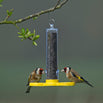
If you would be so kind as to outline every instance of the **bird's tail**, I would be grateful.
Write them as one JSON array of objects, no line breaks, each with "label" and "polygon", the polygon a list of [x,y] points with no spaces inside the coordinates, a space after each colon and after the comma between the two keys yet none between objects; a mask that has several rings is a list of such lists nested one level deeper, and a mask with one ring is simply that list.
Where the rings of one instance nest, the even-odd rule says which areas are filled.
[{"label": "bird's tail", "polygon": [[29,86],[29,82],[25,85],[28,86]]},{"label": "bird's tail", "polygon": [[88,81],[85,81],[85,83],[92,87],[95,87],[88,82]]},{"label": "bird's tail", "polygon": [[95,87],[87,81],[82,77],[80,78],[84,80],[83,81],[87,84],[92,87]]},{"label": "bird's tail", "polygon": [[26,92],[24,93],[30,93],[31,86],[28,86]]}]

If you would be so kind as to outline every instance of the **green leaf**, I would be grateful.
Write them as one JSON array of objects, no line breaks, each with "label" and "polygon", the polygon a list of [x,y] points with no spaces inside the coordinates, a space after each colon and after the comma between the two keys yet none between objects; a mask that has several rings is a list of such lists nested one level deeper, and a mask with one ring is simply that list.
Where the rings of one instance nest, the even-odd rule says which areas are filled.
[{"label": "green leaf", "polygon": [[21,31],[20,33],[19,31],[18,34],[22,35]]},{"label": "green leaf", "polygon": [[34,30],[34,36],[35,34],[35,28]]},{"label": "green leaf", "polygon": [[0,6],[1,7],[2,7],[1,3]]},{"label": "green leaf", "polygon": [[10,13],[9,11],[9,16],[13,15],[12,14],[12,10]]},{"label": "green leaf", "polygon": [[31,34],[24,35],[26,36],[26,38],[30,37],[34,35],[32,32]]},{"label": "green leaf", "polygon": [[0,7],[2,7],[2,4],[3,0],[0,0]]},{"label": "green leaf", "polygon": [[36,35],[35,37],[36,41],[40,36],[41,35]]},{"label": "green leaf", "polygon": [[26,29],[26,33],[27,35],[29,31],[30,32],[28,28]]},{"label": "green leaf", "polygon": [[33,43],[33,45],[37,46],[37,44],[34,40]]},{"label": "green leaf", "polygon": [[27,34],[31,34],[31,32],[29,30]]},{"label": "green leaf", "polygon": [[0,3],[4,2],[2,1],[4,0],[0,0]]},{"label": "green leaf", "polygon": [[24,39],[21,39],[22,42]]},{"label": "green leaf", "polygon": [[20,38],[25,38],[22,36],[17,36]]},{"label": "green leaf", "polygon": [[10,16],[12,15],[13,11],[13,9],[9,10],[11,11],[7,10],[7,15]]},{"label": "green leaf", "polygon": [[29,34],[29,36],[34,36],[34,33],[30,33],[32,34]]},{"label": "green leaf", "polygon": [[35,20],[39,17],[33,17],[33,20]]},{"label": "green leaf", "polygon": [[9,10],[7,10],[7,15],[9,12]]},{"label": "green leaf", "polygon": [[33,41],[37,40],[40,36],[41,35],[35,35],[37,36],[33,37]]},{"label": "green leaf", "polygon": [[21,30],[23,35],[25,35],[25,29],[23,27]]}]

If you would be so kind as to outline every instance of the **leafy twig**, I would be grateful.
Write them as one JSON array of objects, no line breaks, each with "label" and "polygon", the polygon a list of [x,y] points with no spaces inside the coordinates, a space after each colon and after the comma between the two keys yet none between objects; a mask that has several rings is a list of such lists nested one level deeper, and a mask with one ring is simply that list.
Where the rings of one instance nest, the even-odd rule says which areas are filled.
[{"label": "leafy twig", "polygon": [[7,15],[5,19],[3,20],[5,21],[9,20],[8,19],[12,14],[14,10],[15,9],[10,9],[12,10],[7,10]]},{"label": "leafy twig", "polygon": [[[20,27],[16,24],[19,23],[21,23],[32,18],[33,18],[33,20],[37,19],[37,17],[43,14],[44,14],[55,11],[55,10],[60,8],[66,3],[67,3],[68,0],[58,0],[55,6],[51,8],[47,9],[43,11],[38,12],[34,14],[27,16],[27,17],[16,20],[13,20],[9,21],[8,18],[12,15],[13,11],[13,9],[9,10],[7,10],[7,14],[6,18],[2,21],[0,21],[0,24],[11,24],[15,25],[18,30],[19,30],[18,34],[20,34],[18,36],[22,41],[26,39],[32,40],[33,44],[33,45],[37,46],[37,43],[35,42],[40,36],[41,35],[36,35],[35,30],[35,28],[33,33],[31,32],[30,31],[27,27],[27,29],[22,28],[18,28]],[[4,0],[0,0],[1,2]]]},{"label": "leafy twig", "polygon": [[32,18],[37,17],[43,14],[50,13],[48,12],[53,12],[53,11],[58,9],[62,7],[63,5],[67,3],[68,0],[63,0],[61,3],[60,0],[58,0],[57,4],[55,4],[57,5],[53,7],[43,11],[38,12],[34,14],[27,16],[27,17],[16,20],[12,21],[5,21],[5,20],[0,22],[0,24],[15,24],[20,23]]}]

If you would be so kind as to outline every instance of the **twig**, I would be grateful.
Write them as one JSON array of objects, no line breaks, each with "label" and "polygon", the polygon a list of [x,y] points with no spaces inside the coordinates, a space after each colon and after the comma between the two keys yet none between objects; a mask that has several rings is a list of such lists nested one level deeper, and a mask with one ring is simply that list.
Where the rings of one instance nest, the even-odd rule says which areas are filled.
[{"label": "twig", "polygon": [[54,9],[59,5],[61,0],[58,0],[56,5],[55,5]]},{"label": "twig", "polygon": [[69,1],[68,0],[64,0],[61,2],[60,3],[61,0],[58,0],[56,6],[53,7],[43,11],[38,12],[34,14],[27,16],[27,17],[16,20],[12,21],[5,21],[5,20],[0,22],[0,24],[15,24],[20,23],[32,18],[37,17],[43,14],[50,13],[48,12],[53,12],[55,10],[60,8],[65,4]]}]

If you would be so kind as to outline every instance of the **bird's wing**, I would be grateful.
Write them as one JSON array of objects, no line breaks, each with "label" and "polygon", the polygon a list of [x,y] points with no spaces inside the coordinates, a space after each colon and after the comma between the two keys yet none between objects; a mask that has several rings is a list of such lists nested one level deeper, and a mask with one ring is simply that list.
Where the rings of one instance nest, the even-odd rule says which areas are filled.
[{"label": "bird's wing", "polygon": [[30,74],[28,80],[28,82],[30,82],[32,75],[33,74]]},{"label": "bird's wing", "polygon": [[71,69],[71,73],[72,71],[75,75],[79,75],[80,76],[78,73],[79,72],[74,71],[76,70]]},{"label": "bird's wing", "polygon": [[77,74],[77,71],[76,73],[71,71],[72,76],[80,80],[80,81],[84,81],[83,77],[81,77],[81,76]]},{"label": "bird's wing", "polygon": [[71,71],[71,75],[76,78],[78,78],[78,77],[75,73]]},{"label": "bird's wing", "polygon": [[32,75],[30,73],[28,80],[27,87],[29,85]]}]

